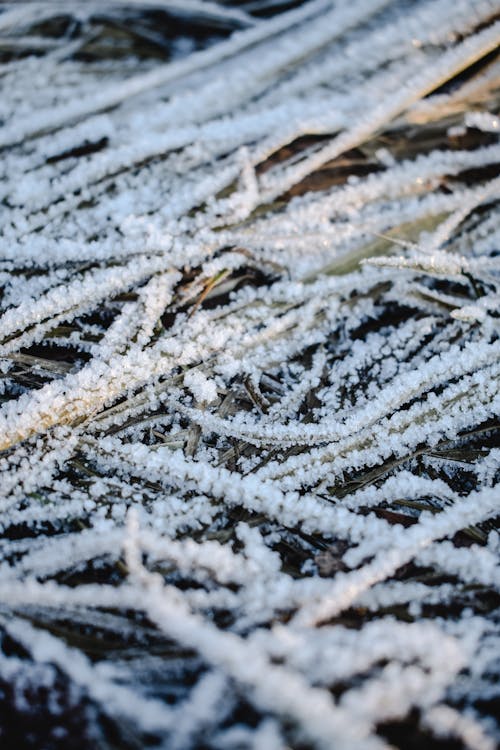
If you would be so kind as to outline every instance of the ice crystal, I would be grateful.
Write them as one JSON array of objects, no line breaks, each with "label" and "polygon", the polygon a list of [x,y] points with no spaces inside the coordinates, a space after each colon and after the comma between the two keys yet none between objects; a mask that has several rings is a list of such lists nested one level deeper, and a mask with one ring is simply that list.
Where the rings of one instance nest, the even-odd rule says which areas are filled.
[{"label": "ice crystal", "polygon": [[104,3],[76,1],[62,5],[51,2],[5,4],[0,16],[0,215],[0,532],[0,740],[2,747],[280,750],[285,747],[354,750],[432,746],[492,750],[498,744],[499,558],[500,273],[498,59],[500,28],[498,0],[446,0],[260,1],[140,0]]}]

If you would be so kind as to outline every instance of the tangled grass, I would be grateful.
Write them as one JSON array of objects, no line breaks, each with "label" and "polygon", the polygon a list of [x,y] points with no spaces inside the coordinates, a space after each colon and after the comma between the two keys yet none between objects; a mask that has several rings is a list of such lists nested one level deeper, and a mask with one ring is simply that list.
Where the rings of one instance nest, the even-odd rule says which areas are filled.
[{"label": "tangled grass", "polygon": [[499,66],[500,4],[491,0],[440,0],[180,2],[174,1],[43,2],[4,4],[0,19],[0,215],[0,365],[2,375],[0,417],[0,736],[2,747],[200,750],[372,750],[402,748],[493,750],[499,739],[498,525],[500,376]]}]

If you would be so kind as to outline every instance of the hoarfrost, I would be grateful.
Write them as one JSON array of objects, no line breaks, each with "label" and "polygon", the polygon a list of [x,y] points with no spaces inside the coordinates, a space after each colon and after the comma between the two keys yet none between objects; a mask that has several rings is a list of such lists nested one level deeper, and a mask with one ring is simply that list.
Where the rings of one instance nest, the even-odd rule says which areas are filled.
[{"label": "hoarfrost", "polygon": [[[494,712],[499,676],[499,562],[500,268],[498,79],[499,3],[495,0],[447,0],[381,0],[217,3],[132,0],[102,4],[74,0],[62,15],[55,3],[18,3],[0,13],[1,80],[0,306],[0,695],[0,740],[43,747],[128,747],[380,750],[409,739],[492,750],[500,739]],[[179,31],[173,39],[160,30],[159,18]]]}]

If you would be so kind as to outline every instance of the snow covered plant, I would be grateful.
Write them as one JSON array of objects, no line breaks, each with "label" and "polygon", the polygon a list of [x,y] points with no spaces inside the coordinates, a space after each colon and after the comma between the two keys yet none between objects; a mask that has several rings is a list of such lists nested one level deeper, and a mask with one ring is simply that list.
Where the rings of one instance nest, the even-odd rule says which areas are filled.
[{"label": "snow covered plant", "polygon": [[499,499],[500,495],[500,129],[500,0],[283,0],[69,0],[65,2],[2,2],[0,22],[0,747],[35,750],[285,750],[493,750],[500,739]]}]

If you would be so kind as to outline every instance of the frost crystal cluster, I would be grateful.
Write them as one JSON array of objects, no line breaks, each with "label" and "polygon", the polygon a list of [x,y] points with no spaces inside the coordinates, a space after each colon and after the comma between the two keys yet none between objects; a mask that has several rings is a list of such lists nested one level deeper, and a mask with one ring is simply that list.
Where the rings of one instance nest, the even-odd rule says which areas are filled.
[{"label": "frost crystal cluster", "polygon": [[368,750],[424,748],[494,750],[500,738],[499,534],[500,286],[499,0],[248,0],[233,3],[198,0],[3,3],[0,19],[0,528],[0,745],[5,748],[219,750]]}]

